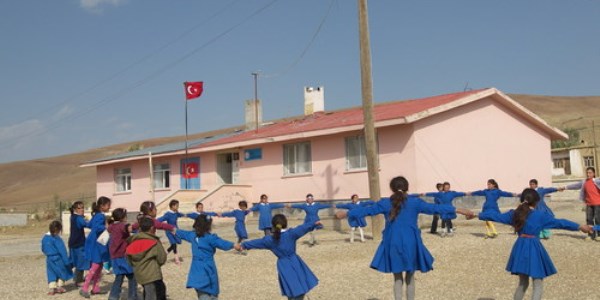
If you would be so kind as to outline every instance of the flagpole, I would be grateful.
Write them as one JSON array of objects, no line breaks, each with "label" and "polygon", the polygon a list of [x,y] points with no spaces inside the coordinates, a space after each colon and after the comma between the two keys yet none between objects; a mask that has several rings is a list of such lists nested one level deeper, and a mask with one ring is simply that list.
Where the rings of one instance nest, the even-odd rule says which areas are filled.
[{"label": "flagpole", "polygon": [[[182,171],[186,172],[185,181],[185,188],[187,191],[188,187],[188,182],[189,178],[187,178],[187,174],[188,154],[188,102],[187,97],[185,97],[185,151],[184,170]],[[184,85],[185,87],[185,82]]]}]

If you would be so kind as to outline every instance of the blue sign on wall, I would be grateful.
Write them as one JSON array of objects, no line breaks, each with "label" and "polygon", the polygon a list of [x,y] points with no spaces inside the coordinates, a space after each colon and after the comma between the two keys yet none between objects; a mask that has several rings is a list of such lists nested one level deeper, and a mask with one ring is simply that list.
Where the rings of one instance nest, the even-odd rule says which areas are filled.
[{"label": "blue sign on wall", "polygon": [[262,159],[262,149],[260,148],[255,148],[253,149],[248,149],[244,150],[244,159],[245,161],[258,160]]}]

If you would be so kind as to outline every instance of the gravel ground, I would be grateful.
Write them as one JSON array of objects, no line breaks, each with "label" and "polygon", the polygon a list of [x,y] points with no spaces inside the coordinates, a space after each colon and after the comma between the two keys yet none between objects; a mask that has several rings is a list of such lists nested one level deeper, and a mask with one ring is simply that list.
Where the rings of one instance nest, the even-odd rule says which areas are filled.
[{"label": "gravel ground", "polygon": [[[468,299],[489,300],[512,299],[512,294],[518,279],[503,270],[515,237],[508,226],[496,225],[500,233],[498,239],[483,239],[484,223],[476,220],[466,221],[461,219],[456,222],[458,226],[456,236],[444,238],[423,232],[423,241],[436,259],[433,272],[416,274],[416,299]],[[306,237],[299,241],[298,252],[320,280],[319,285],[309,293],[307,299],[392,299],[392,275],[380,273],[368,268],[378,243],[372,240],[362,243],[349,244],[347,234],[326,229],[318,232],[317,237],[320,243],[314,247],[308,247]],[[585,241],[583,233],[555,230],[552,238],[543,242],[554,261],[559,273],[544,280],[544,299],[599,299],[600,287],[595,276],[600,265],[597,261],[589,259],[600,251],[600,242]],[[39,237],[23,235],[19,237],[0,238],[0,249],[12,249],[1,252],[0,266],[3,271],[0,276],[0,299],[82,299],[70,283],[67,294],[46,297],[45,258],[36,252],[39,248]],[[253,250],[245,256],[229,252],[218,251],[216,255],[221,287],[220,299],[283,299],[279,292],[274,255],[267,251]],[[195,299],[195,291],[184,288],[191,258],[189,244],[185,243],[179,248],[185,262],[180,267],[170,261],[162,268],[170,299]],[[580,223],[584,222],[584,215],[579,204],[574,201],[549,202],[558,217],[567,218]],[[230,226],[220,225],[213,230],[223,238],[234,240],[233,230]],[[106,274],[103,278],[103,291],[108,291],[114,276]],[[249,225],[251,238],[261,237],[254,225]],[[91,299],[106,299],[108,295],[97,295]]]}]

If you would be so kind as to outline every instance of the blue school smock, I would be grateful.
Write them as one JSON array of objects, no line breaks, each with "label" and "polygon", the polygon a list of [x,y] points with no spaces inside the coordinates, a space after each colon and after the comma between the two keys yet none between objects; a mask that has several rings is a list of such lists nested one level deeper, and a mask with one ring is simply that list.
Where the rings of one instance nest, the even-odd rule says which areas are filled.
[{"label": "blue school smock", "polygon": [[48,283],[57,281],[59,279],[66,281],[73,278],[72,267],[71,262],[67,254],[67,251],[64,243],[60,236],[48,233],[44,235],[41,241],[41,249],[46,257],[46,266]]},{"label": "blue school smock", "polygon": [[[513,247],[505,270],[515,275],[521,274],[526,275],[535,279],[542,279],[558,272],[557,271],[551,259],[540,240],[539,235],[543,229],[562,229],[576,231],[579,229],[579,224],[565,219],[555,219],[553,216],[546,212],[533,209],[527,216],[524,227],[518,232],[518,236]],[[514,209],[504,213],[499,213],[492,211],[483,212],[478,215],[480,220],[497,222],[509,225],[513,224]]]},{"label": "blue school smock", "polygon": [[[466,193],[462,192],[450,191],[442,191],[438,192],[426,193],[425,195],[430,197],[434,197],[434,202],[437,201],[436,205],[437,204],[440,204],[453,206],[453,200],[456,198],[466,196]],[[442,220],[456,219],[456,214],[454,213],[450,213],[452,214],[441,215]]]},{"label": "blue school smock", "polygon": [[[186,216],[180,212],[176,212],[169,210],[161,217],[157,218],[157,220],[161,222],[165,222],[165,221],[169,224],[177,228],[178,226],[177,222],[178,218]],[[181,244],[181,239],[175,235],[170,231],[165,231],[170,244]]]},{"label": "blue school smock", "polygon": [[90,231],[86,239],[84,248],[85,252],[85,259],[93,263],[101,264],[110,260],[108,245],[103,245],[97,242],[98,237],[106,230],[105,217],[103,213],[100,212],[95,214],[92,218],[89,223]]},{"label": "blue school smock", "polygon": [[390,221],[389,215],[392,209],[392,204],[390,198],[383,198],[372,206],[356,208],[348,213],[349,217],[371,216],[383,213],[386,218],[385,227],[382,234],[382,240],[369,267],[385,273],[413,272],[418,270],[422,272],[427,272],[433,269],[433,265],[434,259],[422,242],[421,232],[418,226],[418,214],[423,213],[431,215],[436,214],[442,215],[455,213],[455,208],[449,205],[439,205],[428,203],[419,198],[409,196],[405,201],[394,221]]},{"label": "blue school smock", "polygon": [[204,214],[202,215],[207,215],[212,217],[217,216],[217,213],[211,212],[204,212],[200,213],[196,212],[192,212],[192,213],[185,214],[185,217],[190,218],[195,220],[199,215]]},{"label": "blue school smock", "polygon": [[550,209],[545,201],[545,196],[548,194],[558,191],[558,189],[556,188],[548,188],[538,187],[536,190],[539,195],[540,199],[535,209],[537,210],[546,212],[554,216],[554,212]]},{"label": "blue school smock", "polygon": [[[358,207],[370,206],[370,205],[374,204],[374,202],[369,200],[367,201],[358,201],[357,203],[337,204],[336,203],[336,208],[341,209],[346,209],[350,211]],[[367,223],[364,217],[356,218],[352,218],[348,217],[348,223],[350,227],[366,227]]]},{"label": "blue school smock", "polygon": [[216,297],[219,293],[219,285],[217,267],[214,260],[214,255],[217,248],[226,251],[233,249],[233,243],[222,239],[215,234],[207,233],[203,237],[198,237],[195,231],[188,231],[177,229],[176,234],[182,239],[191,243],[192,259],[187,279],[186,287],[195,289]]},{"label": "blue school smock", "polygon": [[485,196],[485,201],[483,205],[482,210],[483,211],[491,210],[499,213],[500,211],[499,207],[497,202],[500,197],[514,197],[513,193],[506,192],[499,189],[487,189],[483,190],[477,191],[471,193],[471,195],[476,196]]},{"label": "blue school smock", "polygon": [[600,231],[600,225],[595,225],[594,227],[593,225],[593,230],[596,231]]},{"label": "blue school smock", "polygon": [[84,247],[86,238],[85,237],[84,228],[89,226],[85,219],[83,215],[72,214],[70,218],[70,233],[68,242],[69,248],[69,257],[71,262],[73,266],[76,270],[89,270],[90,266],[90,261],[85,259],[85,254]]},{"label": "blue school smock", "polygon": [[221,214],[222,217],[233,217],[235,218],[235,222],[234,229],[236,234],[239,239],[246,239],[249,237],[248,236],[245,225],[245,221],[246,215],[251,211],[247,210],[244,210],[236,209],[230,212],[226,212]]},{"label": "blue school smock", "polygon": [[283,231],[278,241],[271,236],[266,236],[263,238],[244,242],[241,244],[244,249],[269,249],[277,258],[277,267],[279,284],[282,295],[289,297],[296,297],[307,293],[318,284],[318,279],[300,257],[296,254],[296,241],[310,231],[314,230],[315,225],[305,223],[300,226]]},{"label": "blue school smock", "polygon": [[[304,224],[313,224],[318,221],[321,221],[318,214],[319,210],[333,207],[329,204],[323,204],[314,202],[311,204],[306,203],[302,204],[295,204],[290,207],[303,210],[305,211],[305,215]],[[321,225],[317,225],[314,229],[321,229],[324,227]]]},{"label": "blue school smock", "polygon": [[259,212],[259,221],[258,226],[259,230],[271,229],[272,227],[271,221],[272,217],[272,210],[274,209],[285,208],[284,204],[259,203],[253,206],[250,210]]}]

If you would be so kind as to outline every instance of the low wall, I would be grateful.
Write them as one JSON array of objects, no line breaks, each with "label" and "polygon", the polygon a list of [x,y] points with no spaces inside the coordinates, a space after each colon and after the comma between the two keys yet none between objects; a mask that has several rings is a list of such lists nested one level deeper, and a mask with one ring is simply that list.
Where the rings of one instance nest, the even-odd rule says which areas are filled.
[{"label": "low wall", "polygon": [[0,227],[7,226],[26,226],[27,224],[27,214],[23,213],[4,213],[0,214]]}]

